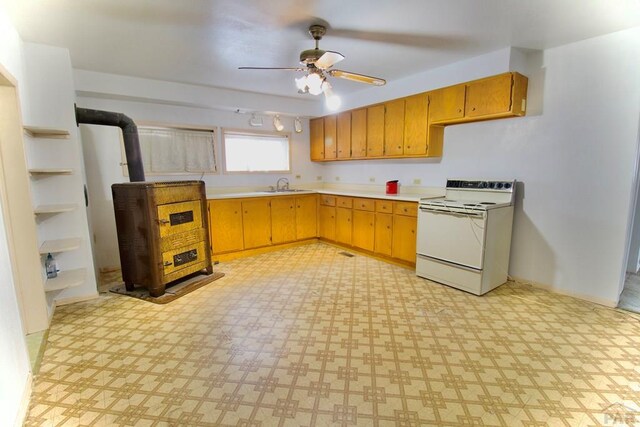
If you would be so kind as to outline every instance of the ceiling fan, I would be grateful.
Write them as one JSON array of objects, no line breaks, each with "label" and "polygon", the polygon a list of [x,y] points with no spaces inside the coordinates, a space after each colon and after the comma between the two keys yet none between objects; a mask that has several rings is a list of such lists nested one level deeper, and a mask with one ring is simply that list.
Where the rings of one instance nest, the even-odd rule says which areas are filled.
[{"label": "ceiling fan", "polygon": [[313,95],[325,94],[328,107],[334,109],[338,108],[341,100],[333,93],[331,85],[326,79],[326,75],[333,77],[340,78],[357,82],[379,86],[386,84],[384,79],[346,71],[330,68],[345,58],[341,53],[333,51],[327,51],[319,49],[319,42],[326,33],[326,27],[323,25],[311,25],[309,28],[309,33],[315,41],[315,48],[302,51],[300,54],[300,63],[307,67],[239,67],[239,69],[262,70],[288,70],[293,71],[306,72],[305,75],[295,80],[299,93],[309,93]]}]

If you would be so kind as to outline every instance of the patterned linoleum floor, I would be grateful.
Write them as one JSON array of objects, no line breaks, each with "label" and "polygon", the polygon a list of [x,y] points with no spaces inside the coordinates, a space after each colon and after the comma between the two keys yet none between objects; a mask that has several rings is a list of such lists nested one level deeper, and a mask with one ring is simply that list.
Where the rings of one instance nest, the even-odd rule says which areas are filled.
[{"label": "patterned linoleum floor", "polygon": [[615,421],[640,422],[640,325],[638,317],[510,282],[480,298],[415,277],[413,271],[360,255],[350,258],[340,255],[341,249],[320,243],[220,264],[216,268],[227,276],[167,305],[157,305],[119,295],[105,294],[97,300],[57,308],[40,372],[36,375],[27,425],[244,426],[325,426],[532,425],[614,425]]}]

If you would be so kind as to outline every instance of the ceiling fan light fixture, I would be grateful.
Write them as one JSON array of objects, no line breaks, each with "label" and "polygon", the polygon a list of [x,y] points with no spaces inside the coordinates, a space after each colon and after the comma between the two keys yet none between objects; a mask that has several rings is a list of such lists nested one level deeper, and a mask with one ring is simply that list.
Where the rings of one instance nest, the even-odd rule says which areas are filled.
[{"label": "ceiling fan light fixture", "polygon": [[303,76],[295,79],[295,83],[299,93],[307,93],[308,89],[307,84],[307,76],[305,75]]},{"label": "ceiling fan light fixture", "polygon": [[328,109],[333,111],[339,109],[341,105],[341,99],[338,95],[333,92],[331,85],[327,82],[325,82],[323,91],[325,96],[325,103]]},{"label": "ceiling fan light fixture", "polygon": [[309,93],[313,95],[318,95],[322,93],[323,89],[322,84],[323,86],[324,78],[320,74],[316,73],[311,73],[307,76],[306,83]]},{"label": "ceiling fan light fixture", "polygon": [[284,125],[283,125],[279,116],[280,115],[275,115],[273,119],[273,124],[275,129],[279,132],[281,132],[283,129],[284,131]]}]

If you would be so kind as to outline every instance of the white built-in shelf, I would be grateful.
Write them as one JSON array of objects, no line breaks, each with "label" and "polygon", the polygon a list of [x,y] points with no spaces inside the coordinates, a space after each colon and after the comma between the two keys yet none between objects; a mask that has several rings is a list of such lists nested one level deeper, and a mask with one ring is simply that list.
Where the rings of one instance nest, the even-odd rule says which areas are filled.
[{"label": "white built-in shelf", "polygon": [[42,244],[39,249],[40,254],[56,253],[70,251],[74,250],[79,248],[81,244],[81,238],[67,238],[65,239],[45,240]]},{"label": "white built-in shelf", "polygon": [[41,214],[52,214],[72,211],[78,208],[78,204],[42,204],[44,205],[39,205],[35,207],[34,212],[36,215]]},{"label": "white built-in shelf", "polygon": [[82,285],[85,281],[86,273],[86,268],[82,268],[78,269],[68,270],[58,272],[57,278],[46,279],[44,286],[45,292],[49,292]]},{"label": "white built-in shelf", "polygon": [[33,176],[40,175],[38,176],[55,175],[69,175],[73,173],[73,169],[59,168],[35,168],[33,169],[29,169],[29,173]]},{"label": "white built-in shelf", "polygon": [[36,138],[62,139],[68,139],[70,134],[67,130],[61,129],[50,128],[31,126],[24,126],[23,128],[26,133],[30,136]]}]

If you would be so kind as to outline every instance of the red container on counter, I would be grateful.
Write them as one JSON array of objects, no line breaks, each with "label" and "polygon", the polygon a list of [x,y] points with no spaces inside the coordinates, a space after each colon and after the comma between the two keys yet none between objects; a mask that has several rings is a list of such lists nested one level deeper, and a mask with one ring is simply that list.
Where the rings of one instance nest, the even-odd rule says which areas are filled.
[{"label": "red container on counter", "polygon": [[390,195],[394,195],[398,193],[398,180],[394,180],[390,181],[386,181],[386,194]]}]

